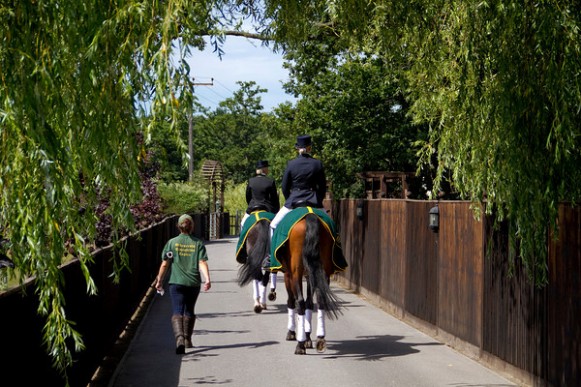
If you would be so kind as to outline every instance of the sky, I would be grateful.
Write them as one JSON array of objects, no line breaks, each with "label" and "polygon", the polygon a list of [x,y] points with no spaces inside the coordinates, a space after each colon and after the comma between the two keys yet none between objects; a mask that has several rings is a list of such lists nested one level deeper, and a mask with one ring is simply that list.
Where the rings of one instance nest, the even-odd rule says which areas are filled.
[{"label": "sky", "polygon": [[240,37],[228,36],[223,47],[224,54],[221,60],[216,53],[212,51],[213,47],[208,43],[204,51],[192,50],[192,56],[189,60],[192,74],[196,83],[212,83],[213,77],[213,86],[195,86],[195,94],[202,105],[214,110],[220,102],[232,96],[239,88],[237,81],[249,82],[253,81],[261,88],[268,89],[267,93],[260,94],[263,107],[265,112],[270,112],[273,108],[286,101],[294,103],[295,99],[290,95],[286,94],[282,88],[282,84],[288,80],[288,71],[283,68],[282,54],[274,54],[269,48],[261,46],[259,42]]}]

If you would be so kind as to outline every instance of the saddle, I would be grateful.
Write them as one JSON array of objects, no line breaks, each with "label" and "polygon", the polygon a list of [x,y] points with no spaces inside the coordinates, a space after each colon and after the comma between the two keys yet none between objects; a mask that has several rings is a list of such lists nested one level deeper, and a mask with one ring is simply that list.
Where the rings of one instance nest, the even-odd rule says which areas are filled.
[{"label": "saddle", "polygon": [[344,271],[348,265],[343,255],[340,241],[340,237],[337,231],[336,224],[323,209],[313,208],[309,206],[302,206],[294,209],[286,215],[276,228],[272,237],[271,245],[270,264],[270,268],[271,272],[277,272],[282,270],[282,265],[277,256],[281,248],[288,240],[290,231],[294,225],[305,217],[309,213],[313,213],[317,215],[322,222],[323,227],[327,228],[334,241],[333,258],[333,262],[335,266],[335,272]]},{"label": "saddle", "polygon": [[317,204],[306,200],[297,200],[299,201],[294,201],[291,203],[292,209],[294,209],[304,207],[310,207],[317,208],[318,206]]},{"label": "saddle", "polygon": [[263,220],[267,220],[269,223],[274,218],[275,214],[262,210],[253,211],[252,215],[248,217],[244,224],[240,233],[237,245],[236,252],[236,258],[237,262],[242,263],[246,262],[246,254],[245,245],[248,234],[251,228],[255,226],[258,221]]},{"label": "saddle", "polygon": [[246,212],[248,213],[246,214],[250,214],[257,211],[268,211],[268,209],[263,205],[254,205],[256,206],[249,207]]}]

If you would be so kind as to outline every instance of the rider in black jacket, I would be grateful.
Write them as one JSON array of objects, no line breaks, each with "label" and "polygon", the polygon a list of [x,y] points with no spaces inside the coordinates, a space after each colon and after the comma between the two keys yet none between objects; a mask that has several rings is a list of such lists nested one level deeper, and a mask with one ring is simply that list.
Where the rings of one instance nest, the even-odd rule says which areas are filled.
[{"label": "rider in black jacket", "polygon": [[[246,220],[252,212],[261,210],[273,213],[277,213],[280,207],[278,194],[274,180],[267,176],[268,172],[268,160],[259,160],[256,165],[256,176],[249,179],[246,190],[246,199],[248,206],[245,214],[241,222],[241,230]],[[276,298],[276,294],[277,276],[276,272],[263,273],[262,278],[253,280],[253,299],[255,303],[255,311],[259,311],[266,308],[266,286],[270,280],[271,288],[268,298],[273,302]],[[265,257],[265,265],[268,265],[269,257]]]},{"label": "rider in black jacket", "polygon": [[274,213],[278,213],[280,207],[277,189],[274,180],[268,176],[268,160],[259,160],[256,165],[256,176],[249,179],[246,189],[246,199],[248,206],[241,223],[243,225],[250,213],[257,210],[262,210]]},{"label": "rider in black jacket", "polygon": [[282,185],[282,191],[285,198],[284,206],[280,209],[275,217],[271,222],[271,235],[276,227],[284,217],[288,213],[294,208],[304,206],[309,206],[317,208],[323,208],[323,202],[326,190],[326,178],[324,168],[321,161],[311,156],[312,143],[310,135],[297,136],[297,140],[295,147],[299,153],[297,157],[288,162],[283,176]]}]

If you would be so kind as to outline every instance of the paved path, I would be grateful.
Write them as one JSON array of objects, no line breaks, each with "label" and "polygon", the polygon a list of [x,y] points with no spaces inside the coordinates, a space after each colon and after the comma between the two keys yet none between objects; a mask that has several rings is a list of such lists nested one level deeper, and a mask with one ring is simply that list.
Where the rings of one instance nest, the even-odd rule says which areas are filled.
[{"label": "paved path", "polygon": [[452,386],[456,387],[481,386],[516,386],[504,378],[395,318],[356,295],[333,283],[333,288],[344,303],[344,314],[336,320],[327,320],[327,351],[322,354],[310,349],[306,356],[294,355],[295,342],[286,342],[286,294],[281,273],[278,277],[277,300],[269,303],[268,309],[259,314],[253,312],[251,285],[241,289],[236,282],[238,266],[234,257],[237,239],[229,238],[207,244],[213,287],[208,293],[201,293],[196,310],[198,316],[193,339],[195,348],[187,349],[185,355],[175,355],[170,319],[171,312],[169,295],[155,297],[132,343],[111,382],[109,387],[148,387],[215,385],[266,387],[293,386],[341,387],[364,386]]}]

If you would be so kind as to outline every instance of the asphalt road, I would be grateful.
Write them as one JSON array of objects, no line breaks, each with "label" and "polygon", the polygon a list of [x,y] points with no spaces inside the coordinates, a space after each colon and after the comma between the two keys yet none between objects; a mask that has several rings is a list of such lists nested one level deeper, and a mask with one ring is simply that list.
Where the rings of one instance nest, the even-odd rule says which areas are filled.
[{"label": "asphalt road", "polygon": [[285,341],[287,327],[286,298],[282,275],[278,275],[277,300],[268,303],[268,309],[259,314],[254,313],[251,286],[240,288],[236,282],[238,266],[235,260],[236,238],[229,238],[207,244],[212,282],[212,290],[201,294],[196,309],[197,319],[193,338],[194,348],[187,349],[185,355],[176,355],[170,320],[171,308],[169,295],[162,296],[156,295],[129,348],[110,382],[110,387],[126,387],[215,385],[265,387],[294,386],[348,387],[357,386],[452,386],[457,387],[492,386],[496,387],[516,385],[485,367],[393,317],[381,309],[334,283],[332,287],[343,302],[343,314],[336,320],[327,320],[326,334],[328,349],[322,354],[311,348],[306,355],[294,355],[295,342]]}]

